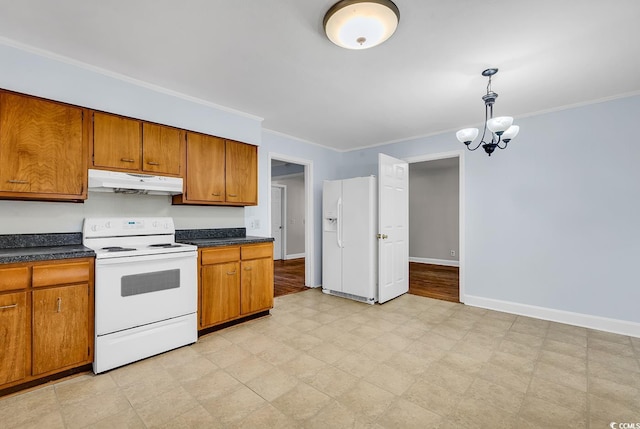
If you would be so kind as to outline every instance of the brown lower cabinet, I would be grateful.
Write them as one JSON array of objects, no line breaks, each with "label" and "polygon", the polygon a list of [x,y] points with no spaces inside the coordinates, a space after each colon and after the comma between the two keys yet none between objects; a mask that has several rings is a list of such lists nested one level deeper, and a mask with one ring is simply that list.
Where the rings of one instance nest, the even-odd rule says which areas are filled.
[{"label": "brown lower cabinet", "polygon": [[269,242],[256,244],[210,248],[204,248],[199,251],[200,269],[199,298],[199,329],[203,329],[271,309],[273,305],[273,244]]},{"label": "brown lower cabinet", "polygon": [[4,265],[0,266],[0,357],[0,390],[87,364],[93,362],[93,290],[94,262],[92,258]]}]

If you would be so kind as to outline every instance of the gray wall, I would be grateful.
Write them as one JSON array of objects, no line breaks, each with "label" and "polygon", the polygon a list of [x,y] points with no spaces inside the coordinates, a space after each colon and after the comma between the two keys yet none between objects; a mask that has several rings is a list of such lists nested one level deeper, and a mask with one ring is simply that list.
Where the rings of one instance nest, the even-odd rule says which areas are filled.
[{"label": "gray wall", "polygon": [[[415,163],[409,164],[409,257],[418,260],[423,259],[440,260],[457,262],[459,253],[459,176],[458,157],[454,158]],[[451,257],[451,250],[455,251],[455,256]]]},{"label": "gray wall", "polygon": [[[521,133],[505,150],[499,150],[490,157],[481,151],[463,152],[465,181],[465,293],[469,296],[559,311],[639,323],[640,314],[637,310],[640,294],[636,264],[640,253],[640,167],[640,146],[635,138],[640,110],[640,97],[638,95],[524,118],[515,118]],[[402,158],[462,150],[454,132],[438,135],[346,153],[343,161],[350,168],[342,174],[350,176],[373,174],[377,171],[377,152]]]},{"label": "gray wall", "polygon": [[272,184],[286,185],[286,198],[287,202],[286,217],[286,226],[285,226],[287,238],[285,259],[291,255],[299,255],[305,253],[305,221],[304,217],[305,203],[304,175],[300,173],[293,176],[284,177],[280,178],[276,177],[272,177]]}]

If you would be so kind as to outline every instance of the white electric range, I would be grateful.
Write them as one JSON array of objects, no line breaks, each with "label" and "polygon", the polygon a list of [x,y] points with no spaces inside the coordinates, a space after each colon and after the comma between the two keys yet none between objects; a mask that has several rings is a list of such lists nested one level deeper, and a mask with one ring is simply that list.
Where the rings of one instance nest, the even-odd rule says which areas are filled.
[{"label": "white electric range", "polygon": [[95,374],[197,341],[197,246],[175,243],[175,227],[171,217],[134,217],[128,218],[88,218],[84,220],[83,235],[83,244],[96,252],[95,275],[95,349],[93,367]]}]

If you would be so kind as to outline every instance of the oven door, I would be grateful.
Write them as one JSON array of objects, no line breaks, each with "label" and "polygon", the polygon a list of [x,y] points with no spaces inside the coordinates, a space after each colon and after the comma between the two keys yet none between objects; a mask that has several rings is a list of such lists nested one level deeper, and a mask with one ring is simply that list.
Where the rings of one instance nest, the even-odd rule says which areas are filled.
[{"label": "oven door", "polygon": [[95,329],[98,336],[194,313],[197,311],[197,252],[185,252],[143,256],[102,259],[97,259],[95,267]]}]

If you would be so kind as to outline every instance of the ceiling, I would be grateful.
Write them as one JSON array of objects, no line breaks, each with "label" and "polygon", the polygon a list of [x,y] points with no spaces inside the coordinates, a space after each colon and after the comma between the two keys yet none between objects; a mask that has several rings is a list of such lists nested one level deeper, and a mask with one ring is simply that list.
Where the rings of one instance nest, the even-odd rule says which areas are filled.
[{"label": "ceiling", "polygon": [[191,96],[264,118],[263,127],[317,144],[346,150],[443,132],[450,132],[481,123],[484,115],[482,97],[486,89],[486,79],[479,74],[487,67],[500,67],[493,81],[493,90],[499,94],[495,114],[518,116],[640,92],[640,24],[640,0],[537,0],[450,0],[395,0],[401,15],[398,30],[388,41],[375,48],[359,51],[346,50],[333,45],[322,32],[322,17],[335,0],[190,0],[178,2],[167,0],[120,0],[98,1],[76,0],[0,0],[0,36]]}]

